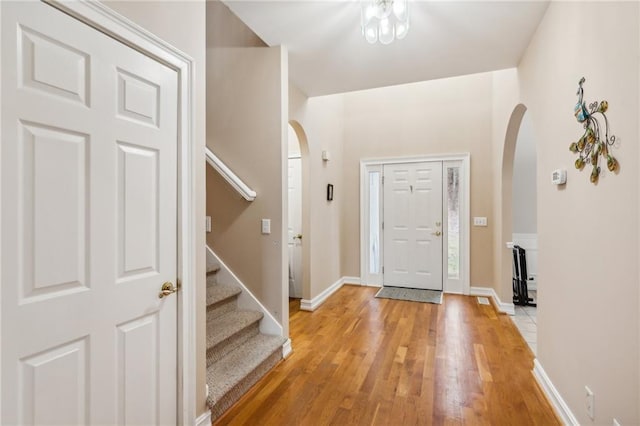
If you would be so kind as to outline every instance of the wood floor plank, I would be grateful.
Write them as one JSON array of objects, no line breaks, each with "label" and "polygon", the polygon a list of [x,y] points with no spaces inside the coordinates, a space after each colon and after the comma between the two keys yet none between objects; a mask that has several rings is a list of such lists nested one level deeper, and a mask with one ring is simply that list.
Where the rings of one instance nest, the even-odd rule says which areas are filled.
[{"label": "wood floor plank", "polygon": [[445,295],[443,305],[438,305],[374,298],[377,289],[357,286],[344,286],[314,312],[299,311],[299,302],[290,302],[290,331],[294,352],[259,382],[215,424],[222,425],[511,425],[559,425],[559,421],[531,374],[533,356],[509,318],[496,312],[493,306],[479,305],[474,297]]}]

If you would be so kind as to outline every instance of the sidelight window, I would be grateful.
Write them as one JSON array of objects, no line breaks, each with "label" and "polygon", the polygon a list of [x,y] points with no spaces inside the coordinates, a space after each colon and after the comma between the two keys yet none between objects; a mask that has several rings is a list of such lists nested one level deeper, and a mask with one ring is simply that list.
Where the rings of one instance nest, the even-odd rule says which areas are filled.
[{"label": "sidelight window", "polygon": [[447,170],[447,212],[448,222],[447,227],[448,241],[448,277],[451,279],[458,279],[460,274],[460,169],[457,167],[449,167]]},{"label": "sidelight window", "polygon": [[380,229],[380,171],[373,171],[369,173],[369,232],[369,274],[380,274],[380,246],[381,242]]}]

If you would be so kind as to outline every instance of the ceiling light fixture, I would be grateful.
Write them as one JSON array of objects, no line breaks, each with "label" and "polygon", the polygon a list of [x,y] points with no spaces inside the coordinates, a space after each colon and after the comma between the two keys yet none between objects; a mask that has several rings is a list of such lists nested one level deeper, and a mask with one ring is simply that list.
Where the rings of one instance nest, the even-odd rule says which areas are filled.
[{"label": "ceiling light fixture", "polygon": [[388,45],[396,39],[403,39],[407,34],[409,27],[409,15],[408,0],[361,0],[361,24],[362,32],[365,38],[369,43],[374,44],[378,41],[382,44]]}]

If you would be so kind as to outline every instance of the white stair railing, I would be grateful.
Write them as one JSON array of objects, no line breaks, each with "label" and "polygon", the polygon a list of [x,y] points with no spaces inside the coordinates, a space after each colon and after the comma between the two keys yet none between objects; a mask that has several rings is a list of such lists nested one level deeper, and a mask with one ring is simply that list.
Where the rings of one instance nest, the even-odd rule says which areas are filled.
[{"label": "white stair railing", "polygon": [[257,195],[256,192],[247,185],[219,158],[207,147],[205,147],[206,161],[244,198],[248,201],[254,201]]}]

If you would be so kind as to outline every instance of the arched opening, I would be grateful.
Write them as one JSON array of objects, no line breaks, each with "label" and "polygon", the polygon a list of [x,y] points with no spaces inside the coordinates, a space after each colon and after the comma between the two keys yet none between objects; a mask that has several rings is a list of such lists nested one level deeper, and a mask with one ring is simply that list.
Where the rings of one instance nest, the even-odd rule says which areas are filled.
[{"label": "arched opening", "polygon": [[535,138],[532,122],[525,106],[521,104],[514,109],[507,132],[504,148],[502,170],[502,242],[511,242],[510,249],[502,250],[502,294],[509,296],[507,300],[513,300],[515,307],[514,322],[535,354],[537,346],[536,306],[537,300],[537,160]]},{"label": "arched opening", "polygon": [[307,138],[303,128],[297,121],[289,121],[288,132],[288,220],[287,228],[288,234],[288,252],[289,256],[288,265],[289,299],[295,299],[310,298],[309,266],[310,258],[310,243],[311,239],[309,213],[309,151]]}]

